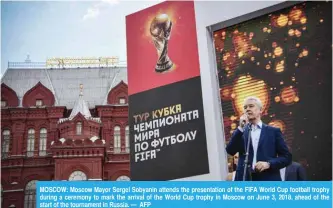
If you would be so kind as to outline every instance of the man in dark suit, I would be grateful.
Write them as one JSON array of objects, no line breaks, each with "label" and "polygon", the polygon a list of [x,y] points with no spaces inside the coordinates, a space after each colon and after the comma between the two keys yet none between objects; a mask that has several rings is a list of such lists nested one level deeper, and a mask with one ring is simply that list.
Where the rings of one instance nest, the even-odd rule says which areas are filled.
[{"label": "man in dark suit", "polygon": [[285,181],[305,181],[306,179],[306,172],[302,165],[301,164],[296,162],[292,162],[292,164],[291,164],[285,168],[281,169],[280,171],[282,180]]},{"label": "man in dark suit", "polygon": [[245,99],[244,106],[244,110],[245,114],[241,116],[239,126],[234,132],[226,148],[227,153],[233,156],[239,151],[239,158],[237,167],[235,180],[239,181],[243,180],[244,163],[246,155],[246,150],[249,133],[251,137],[248,160],[249,161],[247,170],[245,180],[262,181],[281,181],[280,170],[292,163],[292,156],[284,140],[280,129],[265,124],[261,122],[262,106],[261,100],[256,97],[249,97]]}]

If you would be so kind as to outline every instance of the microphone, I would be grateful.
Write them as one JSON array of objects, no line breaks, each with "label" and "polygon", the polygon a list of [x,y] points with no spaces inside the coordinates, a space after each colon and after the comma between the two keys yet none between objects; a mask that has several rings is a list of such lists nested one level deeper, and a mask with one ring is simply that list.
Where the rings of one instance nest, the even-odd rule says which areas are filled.
[{"label": "microphone", "polygon": [[[251,130],[252,124],[252,122],[250,120],[246,119],[247,120],[243,119],[240,124],[241,124],[241,126],[243,129],[247,127],[245,126],[248,126],[248,129]],[[248,117],[247,112],[245,115]]]},{"label": "microphone", "polygon": [[246,121],[244,119],[242,122],[242,123],[243,128],[246,124]]}]

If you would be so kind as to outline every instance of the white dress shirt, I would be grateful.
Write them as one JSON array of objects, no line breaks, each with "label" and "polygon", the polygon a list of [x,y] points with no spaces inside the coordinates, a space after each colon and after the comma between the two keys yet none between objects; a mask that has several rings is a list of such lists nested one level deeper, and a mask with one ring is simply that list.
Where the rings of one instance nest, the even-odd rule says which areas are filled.
[{"label": "white dress shirt", "polygon": [[262,126],[262,121],[259,121],[257,125],[252,125],[251,136],[252,144],[254,153],[253,158],[252,166],[253,170],[255,169],[255,165],[257,162],[257,151],[260,137]]},{"label": "white dress shirt", "polygon": [[[257,151],[260,137],[262,126],[262,121],[260,120],[257,125],[252,125],[251,136],[252,144],[254,153],[253,158],[252,166],[253,170],[255,169],[255,165],[257,162]],[[245,130],[240,127],[238,127],[239,130],[243,132]],[[246,148],[245,146],[245,150],[246,152]]]}]

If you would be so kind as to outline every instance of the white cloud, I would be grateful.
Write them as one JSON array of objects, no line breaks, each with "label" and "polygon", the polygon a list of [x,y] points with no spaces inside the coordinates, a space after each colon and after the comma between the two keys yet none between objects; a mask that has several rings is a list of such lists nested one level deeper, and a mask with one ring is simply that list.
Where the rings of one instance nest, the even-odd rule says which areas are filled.
[{"label": "white cloud", "polygon": [[119,0],[103,0],[95,4],[91,7],[87,9],[87,13],[83,16],[83,20],[91,19],[96,18],[100,15],[101,11],[101,9],[107,5],[112,6],[119,3]]},{"label": "white cloud", "polygon": [[100,13],[99,9],[97,8],[88,8],[87,13],[84,15],[83,20],[87,20],[88,19],[97,17]]}]

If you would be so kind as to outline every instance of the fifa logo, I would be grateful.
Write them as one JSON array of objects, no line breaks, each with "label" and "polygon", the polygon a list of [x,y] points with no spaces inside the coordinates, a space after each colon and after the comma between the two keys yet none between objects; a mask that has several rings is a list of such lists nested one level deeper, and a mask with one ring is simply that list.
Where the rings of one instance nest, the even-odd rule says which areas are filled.
[{"label": "fifa logo", "polygon": [[152,37],[154,44],[158,54],[158,60],[155,67],[155,71],[159,73],[165,72],[170,70],[173,66],[173,63],[168,56],[168,42],[170,38],[172,26],[172,22],[167,14],[161,14],[157,16],[156,16],[151,23],[150,28],[150,33]]}]

